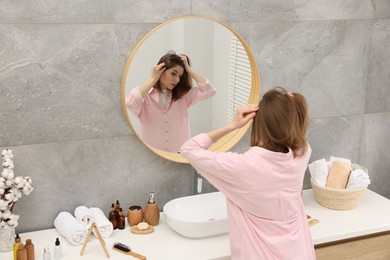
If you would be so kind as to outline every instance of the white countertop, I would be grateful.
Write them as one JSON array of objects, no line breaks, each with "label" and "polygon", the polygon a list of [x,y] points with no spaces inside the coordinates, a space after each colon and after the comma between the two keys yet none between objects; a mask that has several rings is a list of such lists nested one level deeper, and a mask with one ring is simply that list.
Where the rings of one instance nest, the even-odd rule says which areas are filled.
[{"label": "white countertop", "polygon": [[381,232],[390,231],[390,200],[372,191],[367,190],[362,199],[358,207],[354,209],[346,211],[331,210],[322,206],[315,201],[313,190],[303,190],[303,198],[307,214],[321,222],[311,227],[312,238],[315,245],[318,245],[335,241],[357,237]]},{"label": "white countertop", "polygon": [[[163,212],[160,217],[160,221],[158,225],[154,227],[154,232],[149,234],[134,234],[130,232],[130,228],[126,222],[126,228],[123,230],[114,230],[112,235],[109,239],[104,239],[106,247],[111,259],[137,259],[127,255],[123,254],[112,249],[114,243],[119,242],[130,246],[134,252],[141,254],[146,256],[148,260],[184,260],[182,259],[191,260],[216,259],[220,260],[229,259],[230,251],[228,235],[224,235],[200,239],[190,239],[182,237],[170,228],[166,223]],[[82,246],[73,246],[66,241],[54,228],[45,230],[20,234],[23,244],[27,238],[31,238],[35,246],[35,260],[42,260],[43,251],[44,247],[50,247],[51,259],[54,260],[54,244],[56,237],[60,238],[62,250],[62,259],[69,260],[77,260],[75,259],[90,260],[107,259],[98,239],[93,235],[91,235],[92,239],[87,243],[83,256],[79,256]],[[7,253],[0,253],[0,260],[12,260],[13,252]]]},{"label": "white countertop", "polygon": [[[105,239],[106,247],[110,255],[110,259],[135,259],[130,256],[122,254],[112,249],[112,245],[118,241],[132,247],[133,251],[146,256],[148,260],[183,260],[204,260],[208,259],[221,260],[229,259],[230,251],[228,234],[200,239],[190,239],[182,237],[169,228],[162,212],[159,224],[155,228],[154,233],[141,235],[130,233],[130,227],[126,226],[125,230],[114,230],[113,234],[109,239]],[[306,209],[308,215],[319,220],[319,223],[311,227],[312,236],[315,245],[386,231],[390,231],[390,200],[368,190],[358,208],[347,211],[338,211],[325,208],[315,202],[312,190],[303,190],[303,197]],[[81,246],[72,246],[54,229],[39,231],[21,234],[22,242],[29,238],[34,242],[36,260],[42,260],[43,248],[49,246],[54,260],[54,242],[56,237],[60,237],[63,254],[62,259],[70,260],[81,259],[88,260],[107,259],[98,239],[93,236],[86,246],[83,256],[80,256]],[[13,252],[0,253],[0,260],[12,260]]]}]

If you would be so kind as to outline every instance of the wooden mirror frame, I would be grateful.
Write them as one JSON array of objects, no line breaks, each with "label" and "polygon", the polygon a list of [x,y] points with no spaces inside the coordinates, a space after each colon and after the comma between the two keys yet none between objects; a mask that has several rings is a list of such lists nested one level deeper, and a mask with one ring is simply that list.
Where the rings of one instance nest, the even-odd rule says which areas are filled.
[{"label": "wooden mirror frame", "polygon": [[[136,45],[132,51],[128,59],[122,75],[121,90],[121,96],[122,108],[128,123],[131,129],[141,142],[153,152],[161,157],[174,162],[183,163],[189,163],[180,153],[177,153],[163,151],[152,146],[144,142],[134,128],[128,115],[127,108],[125,103],[126,95],[126,80],[131,62],[139,49],[147,38],[156,31],[166,25],[175,21],[187,18],[193,18],[206,19],[221,25],[227,29],[238,38],[245,49],[250,63],[252,80],[250,93],[248,103],[256,104],[259,102],[260,90],[260,80],[258,68],[254,57],[248,45],[239,34],[230,27],[223,23],[206,17],[198,16],[184,16],[169,20],[160,24],[147,33]],[[240,141],[251,125],[251,121],[247,125],[230,133],[222,138],[212,145],[209,149],[211,151],[225,152],[229,150]]]}]

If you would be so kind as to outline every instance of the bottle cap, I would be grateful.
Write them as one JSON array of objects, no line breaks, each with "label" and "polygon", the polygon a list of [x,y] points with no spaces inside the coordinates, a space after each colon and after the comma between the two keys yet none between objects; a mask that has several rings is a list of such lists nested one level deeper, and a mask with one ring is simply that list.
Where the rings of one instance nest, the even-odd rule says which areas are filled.
[{"label": "bottle cap", "polygon": [[21,238],[20,238],[19,234],[16,234],[15,241],[15,243],[20,243],[21,242]]},{"label": "bottle cap", "polygon": [[56,246],[60,245],[60,243],[59,238],[56,238],[55,244]]},{"label": "bottle cap", "polygon": [[32,242],[32,240],[30,239],[26,239],[26,244],[31,244]]}]

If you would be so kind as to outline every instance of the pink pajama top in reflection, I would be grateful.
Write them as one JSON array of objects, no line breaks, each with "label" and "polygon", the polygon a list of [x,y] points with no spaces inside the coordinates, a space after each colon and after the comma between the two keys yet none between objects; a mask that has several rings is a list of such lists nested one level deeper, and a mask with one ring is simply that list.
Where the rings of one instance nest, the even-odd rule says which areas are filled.
[{"label": "pink pajama top in reflection", "polygon": [[162,107],[159,102],[159,91],[153,87],[143,99],[138,87],[133,88],[126,100],[126,105],[139,119],[141,127],[141,137],[143,141],[156,148],[165,151],[174,152],[178,152],[183,143],[190,138],[188,112],[188,108],[193,105],[212,96],[216,93],[214,86],[208,80],[204,83],[198,83],[197,87],[192,87],[190,91],[178,100],[172,102],[172,96],[171,91],[168,91],[167,101],[165,107]]},{"label": "pink pajama top in reflection", "polygon": [[307,260],[316,259],[310,231],[301,195],[304,175],[311,153],[311,148],[301,157],[294,158],[291,150],[287,153],[279,153],[270,151],[260,147],[252,147],[246,152],[242,154],[230,152],[225,153],[211,152],[206,149],[213,143],[207,134],[200,134],[185,142],[181,149],[181,153],[197,171],[226,196],[228,212],[229,233],[232,259],[253,260],[265,260],[269,259],[282,260]]}]

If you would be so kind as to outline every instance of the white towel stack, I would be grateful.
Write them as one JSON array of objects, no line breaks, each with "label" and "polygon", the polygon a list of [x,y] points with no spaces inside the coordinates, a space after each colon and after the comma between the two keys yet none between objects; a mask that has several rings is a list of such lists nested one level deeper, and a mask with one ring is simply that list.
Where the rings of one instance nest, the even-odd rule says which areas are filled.
[{"label": "white towel stack", "polygon": [[339,157],[331,156],[329,160],[321,159],[314,161],[308,165],[308,168],[312,178],[316,183],[318,185],[322,187],[326,187],[328,175],[331,168],[334,162],[338,161],[350,166],[356,165],[356,168],[350,173],[348,181],[346,188],[349,189],[353,189],[367,187],[370,183],[370,181],[367,169],[359,165],[351,163],[351,160]]},{"label": "white towel stack", "polygon": [[[63,211],[59,213],[54,222],[54,226],[61,235],[73,245],[78,245],[82,244],[85,240],[88,230],[93,222],[94,222],[100,233],[101,237],[105,239],[111,237],[113,230],[113,226],[104,213],[101,209],[96,207],[88,208],[84,206],[80,206],[75,209],[74,216],[68,212]],[[97,235],[94,230],[93,232],[96,237]]]},{"label": "white towel stack", "polygon": [[59,213],[54,222],[54,225],[57,230],[62,236],[66,238],[67,241],[73,245],[81,245],[84,241],[87,235],[87,231],[83,225],[79,223],[75,217],[68,212],[63,211]]}]

